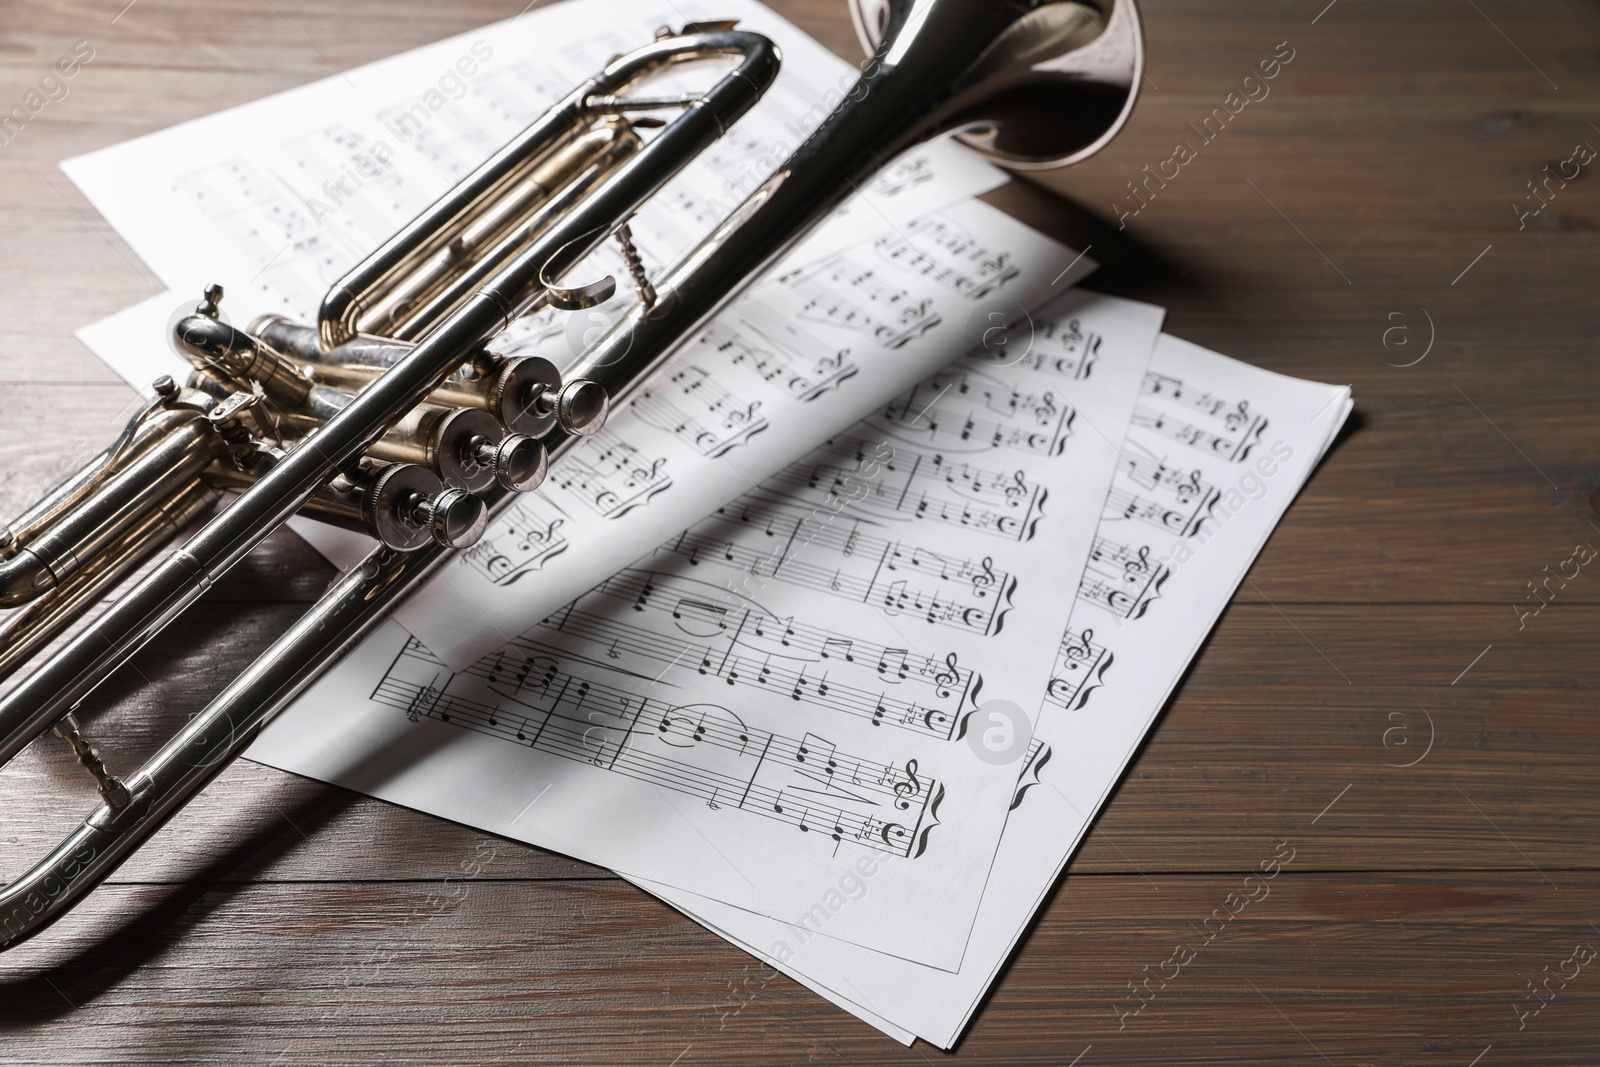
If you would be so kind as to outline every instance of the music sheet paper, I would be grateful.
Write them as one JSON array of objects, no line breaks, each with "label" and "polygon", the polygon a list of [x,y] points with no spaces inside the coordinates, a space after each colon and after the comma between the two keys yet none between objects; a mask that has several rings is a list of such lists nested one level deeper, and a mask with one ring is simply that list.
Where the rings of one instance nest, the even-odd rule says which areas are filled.
[{"label": "music sheet paper", "polygon": [[[561,582],[567,599],[650,547],[661,529],[682,528],[963,351],[1001,308],[1012,317],[1069,285],[1093,266],[982,205],[960,201],[1004,181],[999,171],[949,142],[936,142],[901,159],[792,255],[772,283],[743,301],[674,366],[672,380],[619,413],[604,433],[581,446],[526,509],[494,528],[491,544],[525,546],[533,521],[540,541],[494,560],[495,574],[469,560],[452,568],[401,612],[401,620],[458,669],[538,619],[512,582],[566,554],[541,580]],[[227,283],[225,310],[236,323],[270,310],[309,322],[328,284],[577,81],[664,22],[691,17],[678,4],[620,2],[605,11],[590,2],[554,7],[69,162],[63,168],[178,296],[162,296],[80,332],[80,338],[144,390],[159,373],[187,373],[161,340],[168,318],[210,279]],[[671,263],[779,162],[852,83],[855,71],[761,6],[741,0],[716,8],[775,38],[786,58],[777,84],[754,110],[642,211],[632,228],[647,265]],[[516,324],[495,345],[509,354],[539,353],[568,364],[632,298],[624,294],[613,305],[576,316],[550,310]],[[297,519],[295,528],[342,566],[365,553],[361,540]],[[427,98],[442,68],[462,90],[434,115]],[[613,249],[583,269],[625,274]],[[725,461],[717,477],[698,476],[707,460]]]},{"label": "music sheet paper", "polygon": [[[309,322],[331,284],[542,113],[617,55],[651,42],[656,27],[701,18],[733,18],[777,43],[784,59],[774,86],[725,136],[669,183],[632,221],[631,228],[645,265],[654,272],[675,262],[748,194],[815,128],[853,83],[858,71],[754,0],[576,0],[551,6],[329,78],[66,161],[61,168],[167,287],[195,300],[207,284],[221,282],[228,292],[225,312],[240,325],[267,311]],[[1004,173],[945,139],[918,148],[895,163],[811,238],[812,258],[1005,183]],[[578,269],[627,276],[611,246]],[[720,71],[710,64],[679,76],[690,90],[709,84]]]},{"label": "music sheet paper", "polygon": [[[1079,580],[1116,461],[1116,447],[1081,415],[1125,426],[1163,315],[1156,307],[1074,292],[1053,306],[1060,323],[1039,328],[1028,351],[982,350],[931,376],[855,427],[564,606],[533,581],[524,595],[541,605],[546,621],[459,673],[392,622],[273,724],[248,754],[253,759],[795,922],[824,915],[827,935],[948,971],[958,967],[1017,781],[1018,766],[983,761],[966,736],[977,706],[995,698],[1019,702],[1046,685],[1071,602],[1059,593]],[[861,884],[871,891],[842,912],[831,903]]]},{"label": "music sheet paper", "polygon": [[[788,263],[767,283],[752,290],[683,348],[598,434],[579,443],[553,469],[545,487],[520,499],[490,527],[482,542],[449,565],[395,614],[397,619],[452,668],[460,670],[654,546],[664,530],[682,529],[768,477],[833,434],[840,432],[977,342],[983,333],[1038,305],[1093,264],[979,201],[966,201],[815,260]],[[140,313],[85,332],[85,343],[115,365],[130,365],[131,354],[155,348],[165,319],[160,305],[147,304]],[[363,539],[298,521],[294,528],[342,567],[356,563],[370,546]],[[566,343],[559,324],[553,336],[528,335],[524,347]]]},{"label": "music sheet paper", "polygon": [[[635,880],[704,925],[906,1044],[916,1035],[946,1049],[954,1045],[1194,656],[1284,512],[1332,442],[1352,407],[1349,389],[1293,379],[1251,367],[1164,334],[1154,354],[1073,612],[1041,701],[1035,737],[960,973],[947,973],[893,958],[663,885]],[[1129,557],[1149,564],[1134,589],[1123,584]]]}]

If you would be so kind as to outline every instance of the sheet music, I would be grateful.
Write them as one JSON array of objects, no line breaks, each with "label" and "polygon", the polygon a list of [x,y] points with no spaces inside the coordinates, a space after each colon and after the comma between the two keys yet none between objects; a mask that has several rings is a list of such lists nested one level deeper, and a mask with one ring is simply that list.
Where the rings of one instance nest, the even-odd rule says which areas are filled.
[{"label": "sheet music", "polygon": [[[993,304],[1011,316],[1034,307],[1092,268],[1066,251],[980,204],[956,202],[1001,182],[1000,172],[945,141],[903,157],[790,257],[788,269],[746,298],[681,355],[668,381],[657,383],[559,467],[547,487],[494,528],[477,556],[452,568],[403,610],[399,618],[456,669],[540,617],[526,607],[524,578],[536,572],[566,600],[649,547],[660,531],[690,523],[971,345],[974,316]],[[309,321],[327,284],[575,83],[660,24],[712,13],[639,0],[555,6],[297,90],[70,161],[63,167],[161,278],[179,289],[80,332],[83,341],[143,390],[159,374],[187,371],[162,342],[168,317],[209,279],[227,283],[226,313],[237,323],[271,310]],[[675,180],[632,224],[646,264],[659,269],[691,246],[821,120],[855,71],[758,4],[739,0],[715,9],[773,37],[786,57],[777,85],[723,139]],[[504,353],[542,353],[566,366],[630,299],[621,294],[613,306],[573,315],[550,309],[520,321],[493,343]],[[294,527],[342,566],[358,560],[367,546],[358,538],[298,519]],[[624,273],[614,250],[579,269]],[[720,476],[700,476],[706,459],[724,463]],[[441,69],[456,92],[438,95]]]},{"label": "sheet music", "polygon": [[[583,441],[554,466],[544,487],[519,499],[481,539],[398,611],[395,617],[453,669],[460,670],[656,544],[663,530],[683,529],[854,422],[975,343],[985,330],[1060,291],[1090,266],[1084,259],[980,202],[968,201],[782,272],[748,293],[690,343],[627,405],[613,412],[604,431]],[[171,305],[152,300],[83,332],[84,342],[116,368],[138,366],[163,334]],[[1018,427],[1010,409],[970,415],[972,432],[1009,435],[995,446],[1009,464],[1067,441],[1063,409],[1040,410]],[[295,519],[295,529],[342,567],[357,562],[371,547],[366,538]],[[1003,495],[1004,486],[970,486],[966,497],[929,499],[946,521],[961,521],[963,502]],[[956,450],[959,426],[954,422],[910,433],[922,443]],[[525,345],[564,344],[561,338],[530,336]],[[920,415],[908,409],[892,416],[905,424]],[[1062,372],[1049,369],[1041,380],[1059,381]],[[933,397],[915,397],[919,410]]]},{"label": "sheet music", "polygon": [[1039,708],[1038,725],[965,959],[955,975],[916,965],[659,884],[635,881],[708,927],[906,1044],[913,1034],[947,1049],[958,1039],[1147,731],[1284,511],[1326,451],[1351,408],[1349,389],[1291,379],[1245,365],[1164,334],[1142,384],[1142,393],[1095,539],[1095,558],[1086,572],[1043,699],[1024,706]]},{"label": "sheet music", "polygon": [[[1112,424],[1127,424],[1161,320],[1159,308],[1075,292],[1053,305],[1071,327],[1032,343],[1052,357],[1038,368],[998,350],[973,353],[566,604],[544,598],[543,584],[525,588],[545,619],[460,672],[392,623],[269,727],[250,758],[722,899],[751,912],[807,922],[827,935],[950,971],[959,965],[1020,768],[979,758],[968,737],[977,708],[992,699],[1020,701],[1045,687],[1070,604],[1058,591],[1079,579],[1105,491],[1117,462],[1114,445],[1077,419],[1081,408]],[[552,534],[535,521],[517,530],[530,552],[547,551]],[[490,572],[505,568],[487,551],[469,562]]]},{"label": "sheet music", "polygon": [[[547,7],[330,78],[67,161],[61,167],[167,287],[196,299],[206,284],[220,281],[227,290],[226,312],[240,325],[267,311],[309,322],[329,285],[612,57],[650,43],[657,27],[704,18],[732,18],[777,42],[784,59],[777,80],[760,102],[638,214],[630,226],[645,264],[655,273],[673,263],[737,205],[817,126],[859,72],[754,0],[577,0]],[[897,161],[812,238],[807,255],[814,257],[1004,183],[1002,172],[948,141],[936,141]],[[651,84],[663,92],[678,77],[687,90],[707,86],[721,71],[705,64]],[[611,245],[577,269],[628,277]],[[512,331],[508,344],[549,325],[554,312]]]}]

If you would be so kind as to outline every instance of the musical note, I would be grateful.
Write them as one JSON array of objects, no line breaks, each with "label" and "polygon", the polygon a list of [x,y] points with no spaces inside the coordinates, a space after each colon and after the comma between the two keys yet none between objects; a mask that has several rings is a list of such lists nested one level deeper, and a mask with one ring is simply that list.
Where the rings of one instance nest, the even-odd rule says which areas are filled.
[{"label": "musical note", "polygon": [[1142,617],[1151,602],[1158,597],[1161,586],[1171,573],[1167,567],[1152,560],[1149,545],[1133,546],[1117,542],[1103,536],[1097,536],[1093,543],[1090,559],[1079,588],[1078,598],[1104,607],[1120,617],[1131,620]]},{"label": "musical note", "polygon": [[894,437],[947,452],[964,453],[1009,450],[1047,458],[1061,455],[1071,434],[1076,412],[1052,390],[1024,390],[971,370],[953,370],[932,377],[886,406],[879,421]]},{"label": "musical note", "polygon": [[848,349],[824,350],[815,338],[768,323],[760,327],[750,320],[755,316],[734,314],[721,317],[702,337],[703,342],[728,358],[732,367],[752,373],[765,382],[778,385],[795,398],[804,401],[813,401],[856,375],[859,369]]},{"label": "musical note", "polygon": [[1019,276],[1020,270],[1007,252],[992,249],[973,238],[965,229],[947,219],[934,216],[917,220],[903,230],[880,238],[875,244],[878,254],[886,261],[919,278],[945,286],[967,299],[976,301],[993,295]]},{"label": "musical note", "polygon": [[933,299],[917,296],[895,281],[885,281],[877,267],[862,267],[847,253],[835,253],[814,264],[778,275],[775,283],[790,292],[797,301],[794,313],[798,319],[813,321],[859,333],[886,349],[900,349],[943,322]]},{"label": "musical note", "polygon": [[1046,701],[1068,711],[1073,711],[1085,706],[1093,691],[1103,684],[1103,679],[1113,660],[1113,655],[1106,647],[1094,642],[1094,629],[1086,627],[1081,630],[1068,630],[1064,637],[1057,656],[1056,666],[1047,688]]},{"label": "musical note", "polygon": [[478,543],[461,554],[461,565],[474,569],[496,585],[503,586],[512,584],[527,574],[538,571],[551,559],[565,551],[569,544],[561,531],[568,521],[545,502],[514,504]]},{"label": "musical note", "polygon": [[557,474],[547,484],[546,492],[557,491],[567,498],[576,500],[603,518],[617,518],[644,504],[671,484],[671,478],[666,472],[666,457],[651,458],[607,429],[587,438],[565,456]]},{"label": "musical note", "polygon": [[767,420],[759,414],[763,402],[742,400],[717,383],[705,369],[690,364],[668,375],[665,384],[647,386],[632,403],[632,407],[647,424],[677,436],[708,458],[719,458],[766,428]]}]

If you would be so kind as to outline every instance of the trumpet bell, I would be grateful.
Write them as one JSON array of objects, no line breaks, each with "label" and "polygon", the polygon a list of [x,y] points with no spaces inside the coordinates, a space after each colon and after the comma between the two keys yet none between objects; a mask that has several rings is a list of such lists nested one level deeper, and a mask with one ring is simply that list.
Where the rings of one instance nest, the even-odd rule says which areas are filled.
[{"label": "trumpet bell", "polygon": [[[991,47],[981,99],[951,122],[957,140],[1002,167],[1024,171],[1053,169],[1083,161],[1108,143],[1128,121],[1137,98],[1145,60],[1142,28],[1134,0],[1012,0],[1014,6],[1027,11]],[[886,39],[920,19],[921,0],[848,0],[852,20],[863,49],[872,56]]]}]

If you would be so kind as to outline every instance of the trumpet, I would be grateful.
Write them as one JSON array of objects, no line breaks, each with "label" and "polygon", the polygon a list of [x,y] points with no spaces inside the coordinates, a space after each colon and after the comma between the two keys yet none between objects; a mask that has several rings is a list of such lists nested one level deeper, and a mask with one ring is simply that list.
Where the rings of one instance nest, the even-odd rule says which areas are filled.
[{"label": "trumpet", "polygon": [[[850,195],[906,149],[945,132],[1000,165],[1025,171],[1073,163],[1097,152],[1129,119],[1143,67],[1142,37],[1134,0],[850,0],[853,21],[869,56],[855,85],[808,139],[694,249],[653,279],[634,250],[628,222],[675,176],[761,99],[781,65],[773,42],[724,20],[668,28],[586,80],[331,287],[312,325],[266,316],[239,330],[222,316],[223,289],[212,285],[172,327],[171,342],[193,368],[184,384],[164,377],[112,446],[0,531],[0,606],[17,609],[0,625],[0,673],[13,684],[0,700],[0,766],[48,731],[64,739],[98,787],[101,803],[40,862],[0,891],[0,950],[37,934],[97,886],[250,745],[261,729],[461,550],[470,547],[517,494],[531,490],[686,341]],[[114,774],[75,716],[95,687],[280,525],[301,514],[366,534],[376,547],[136,771]],[[494,354],[489,342],[526,314],[587,309],[615,295],[618,279],[571,280],[597,248],[617,242],[635,298],[626,313],[569,365]],[[660,73],[713,62],[725,68],[704,92],[650,95],[642,88]],[[113,599],[91,622],[83,619],[103,599]]]}]

